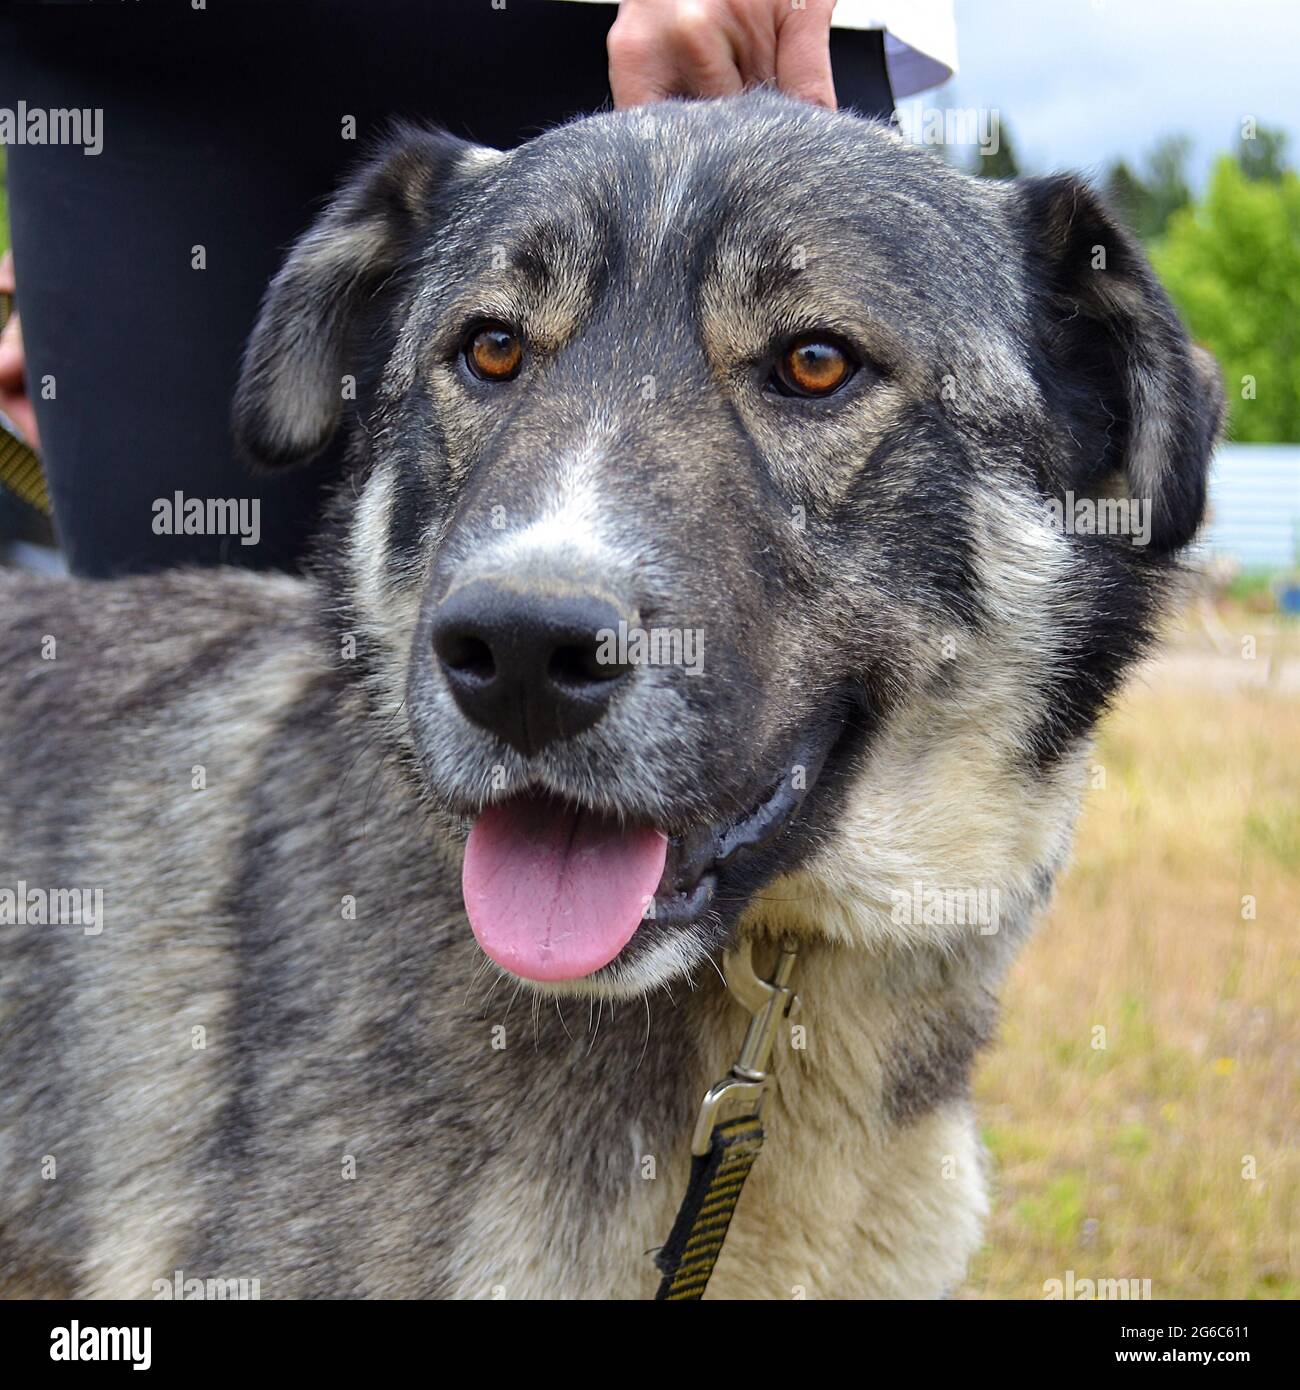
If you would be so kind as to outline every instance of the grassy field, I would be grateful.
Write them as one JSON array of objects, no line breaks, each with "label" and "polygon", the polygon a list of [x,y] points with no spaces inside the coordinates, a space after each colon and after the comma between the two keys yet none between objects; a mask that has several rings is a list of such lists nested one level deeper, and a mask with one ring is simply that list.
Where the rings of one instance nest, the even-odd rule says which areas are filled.
[{"label": "grassy field", "polygon": [[[986,1248],[971,1271],[966,1296],[1042,1298],[1048,1278],[1149,1278],[1152,1297],[1300,1297],[1300,1010],[1300,644],[1296,632],[1239,609],[1225,616],[1219,654],[1190,625],[1179,634],[1172,655],[1132,687],[1105,724],[1096,759],[1106,784],[1087,793],[1075,861],[1050,914],[1009,980],[1001,1036],[977,1078],[977,1098],[995,1169],[995,1207]],[[1241,637],[1256,638],[1255,660],[1241,655]]]}]

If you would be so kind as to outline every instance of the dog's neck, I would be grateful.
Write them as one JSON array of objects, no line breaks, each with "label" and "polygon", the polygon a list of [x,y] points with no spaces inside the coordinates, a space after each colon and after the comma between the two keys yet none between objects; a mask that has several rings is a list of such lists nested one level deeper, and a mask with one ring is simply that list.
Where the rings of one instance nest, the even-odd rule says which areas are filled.
[{"label": "dog's neck", "polygon": [[[713,1297],[926,1296],[955,1286],[978,1239],[986,1203],[981,1159],[969,1102],[970,1074],[976,1051],[990,1037],[995,1007],[978,969],[967,969],[957,953],[888,947],[872,952],[811,940],[801,943],[794,982],[801,1005],[780,1033],[764,1112],[766,1143],[744,1193],[744,1220],[735,1222],[710,1289]],[[738,1052],[748,1016],[715,979],[680,1004],[691,1012],[705,1062],[705,1084],[723,1076]],[[755,963],[761,975],[773,952],[756,944]]]},{"label": "dog's neck", "polygon": [[[970,1068],[976,1052],[992,1035],[997,1009],[990,987],[990,959],[1008,955],[1006,947],[977,939],[958,949],[885,946],[875,950],[847,947],[816,938],[799,942],[793,985],[801,1004],[780,1033],[772,1068],[797,1084],[778,1084],[775,1102],[801,1128],[819,1128],[817,1113],[801,1110],[806,1096],[819,1106],[826,1095],[836,1095],[863,1121],[882,1129],[912,1122],[927,1110],[966,1095]],[[746,1021],[744,1009],[734,1004],[722,1013],[719,1024],[730,1033],[732,1052],[738,1047]],[[756,943],[755,960],[760,975],[773,952]]]}]

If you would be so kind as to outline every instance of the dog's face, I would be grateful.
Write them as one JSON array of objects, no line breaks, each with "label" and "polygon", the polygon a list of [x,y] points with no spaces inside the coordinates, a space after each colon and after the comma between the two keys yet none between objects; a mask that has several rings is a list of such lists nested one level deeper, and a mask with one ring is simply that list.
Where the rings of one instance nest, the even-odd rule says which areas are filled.
[{"label": "dog's face", "polygon": [[[942,931],[890,910],[919,883],[1030,893],[1062,855],[1085,738],[1149,631],[1171,558],[1197,528],[1221,398],[1134,244],[1074,180],[979,183],[900,143],[883,127],[762,95],[722,103],[678,104],[577,121],[504,156],[423,131],[398,134],[299,243],[271,289],[245,363],[235,419],[243,448],[265,466],[312,456],[349,415],[357,462],[335,568],[372,701],[416,766],[429,802],[469,831],[463,882],[473,930],[494,960],[527,979],[618,993],[660,983],[700,962],[747,910],[779,930],[816,930],[853,940]],[[1113,533],[1088,535],[1089,504]]]}]

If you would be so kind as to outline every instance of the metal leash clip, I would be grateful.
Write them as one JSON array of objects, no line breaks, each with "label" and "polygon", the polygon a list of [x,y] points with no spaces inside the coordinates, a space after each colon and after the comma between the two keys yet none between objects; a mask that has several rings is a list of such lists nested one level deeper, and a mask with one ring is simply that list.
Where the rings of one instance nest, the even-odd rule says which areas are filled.
[{"label": "metal leash clip", "polygon": [[760,1113],[764,1091],[770,1079],[769,1062],[780,1024],[798,1010],[800,1000],[789,986],[797,955],[789,939],[782,941],[772,980],[764,980],[756,974],[752,961],[752,941],[746,940],[724,953],[723,972],[730,994],[752,1014],[739,1057],[726,1077],[714,1084],[704,1096],[693,1133],[692,1152],[696,1157],[709,1154],[715,1128],[731,1119]]}]

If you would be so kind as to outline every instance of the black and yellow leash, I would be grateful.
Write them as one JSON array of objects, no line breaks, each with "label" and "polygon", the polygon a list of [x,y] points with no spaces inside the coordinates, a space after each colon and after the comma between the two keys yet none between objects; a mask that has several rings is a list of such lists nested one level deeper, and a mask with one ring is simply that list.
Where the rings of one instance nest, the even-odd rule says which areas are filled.
[{"label": "black and yellow leash", "polygon": [[46,516],[51,515],[51,506],[40,461],[34,451],[10,428],[4,416],[0,414],[0,483],[29,505]]},{"label": "black and yellow leash", "polygon": [[769,1062],[779,1029],[800,1002],[790,986],[797,952],[789,942],[782,943],[771,981],[758,977],[752,965],[752,943],[745,941],[724,955],[724,973],[729,991],[752,1015],[740,1054],[728,1075],[711,1087],[704,1098],[693,1135],[691,1178],[668,1239],[655,1257],[663,1277],[655,1301],[696,1301],[702,1298],[721,1251],[745,1181],[762,1148],[764,1133],[761,1122],[762,1099],[770,1078]]}]

